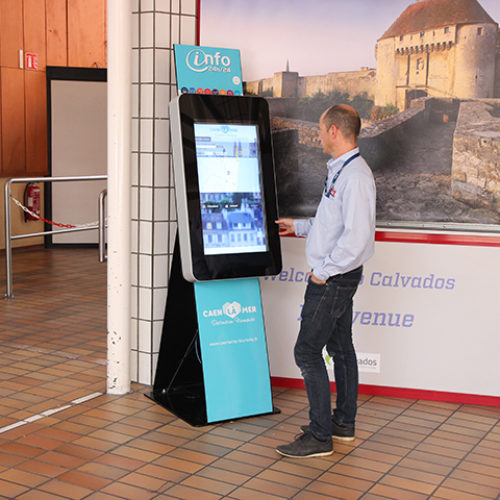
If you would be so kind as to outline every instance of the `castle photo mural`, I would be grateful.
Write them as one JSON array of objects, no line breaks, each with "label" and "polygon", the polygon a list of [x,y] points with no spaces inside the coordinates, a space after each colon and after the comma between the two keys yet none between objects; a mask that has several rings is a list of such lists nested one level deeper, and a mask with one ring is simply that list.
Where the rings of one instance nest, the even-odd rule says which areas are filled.
[{"label": "castle photo mural", "polygon": [[200,45],[240,49],[245,93],[267,97],[271,110],[276,166],[279,211],[281,216],[303,217],[313,216],[320,197],[327,161],[318,141],[318,121],[322,112],[333,103],[348,103],[355,107],[363,120],[358,146],[374,172],[377,188],[377,220],[379,225],[500,230],[500,0],[310,0],[306,2],[299,0],[200,0]]}]

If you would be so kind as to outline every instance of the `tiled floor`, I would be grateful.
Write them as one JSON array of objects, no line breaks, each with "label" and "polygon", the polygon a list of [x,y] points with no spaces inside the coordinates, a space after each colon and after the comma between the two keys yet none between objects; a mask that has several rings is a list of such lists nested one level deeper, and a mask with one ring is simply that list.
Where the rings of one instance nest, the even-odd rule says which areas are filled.
[{"label": "tiled floor", "polygon": [[[497,499],[500,494],[500,408],[364,396],[360,397],[357,438],[352,444],[335,444],[335,454],[324,458],[295,460],[279,457],[273,447],[292,439],[307,416],[304,390],[275,388],[274,404],[282,410],[281,414],[254,418],[200,428],[192,428],[143,396],[149,387],[133,385],[133,392],[125,396],[105,396],[105,267],[97,263],[97,250],[66,249],[48,250],[40,249],[14,252],[14,300],[0,300],[0,498],[39,499],[258,499],[291,498],[310,500],[331,498],[352,499]],[[4,256],[0,257],[0,277],[4,283]]]}]

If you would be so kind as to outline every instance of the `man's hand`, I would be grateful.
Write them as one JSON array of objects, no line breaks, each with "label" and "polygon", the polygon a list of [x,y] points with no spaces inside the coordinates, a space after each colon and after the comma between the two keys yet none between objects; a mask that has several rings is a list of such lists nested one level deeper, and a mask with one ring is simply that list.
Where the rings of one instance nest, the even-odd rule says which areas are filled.
[{"label": "man's hand", "polygon": [[309,274],[311,281],[317,284],[321,284],[322,285],[326,284],[326,281],[319,280],[319,279],[315,277],[315,276],[311,271]]},{"label": "man's hand", "polygon": [[295,232],[292,218],[280,218],[275,221],[279,226],[279,234],[280,236],[284,236],[288,235],[295,234]]}]

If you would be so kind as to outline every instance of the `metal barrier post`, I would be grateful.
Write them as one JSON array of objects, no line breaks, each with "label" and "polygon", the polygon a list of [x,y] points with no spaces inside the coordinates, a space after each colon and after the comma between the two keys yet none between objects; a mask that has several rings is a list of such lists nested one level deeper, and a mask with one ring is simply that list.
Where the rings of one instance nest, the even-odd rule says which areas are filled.
[{"label": "metal barrier post", "polygon": [[4,187],[4,204],[5,208],[4,212],[5,216],[5,243],[6,265],[6,291],[5,298],[13,298],[12,259],[11,230],[10,195],[11,180],[8,180]]},{"label": "metal barrier post", "polygon": [[107,191],[106,189],[100,192],[98,200],[98,231],[99,253],[99,262],[102,263],[106,261],[107,257],[105,251],[105,199],[107,195]]}]

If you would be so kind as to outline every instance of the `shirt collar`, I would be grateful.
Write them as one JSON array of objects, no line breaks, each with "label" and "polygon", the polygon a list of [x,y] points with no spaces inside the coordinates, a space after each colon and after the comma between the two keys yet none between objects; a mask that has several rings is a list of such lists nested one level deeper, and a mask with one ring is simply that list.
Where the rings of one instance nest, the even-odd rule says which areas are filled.
[{"label": "shirt collar", "polygon": [[358,147],[356,147],[345,153],[339,157],[337,158],[330,158],[327,163],[327,167],[330,172],[336,169],[336,168],[340,168],[344,163],[347,160],[353,155],[360,152]]}]

